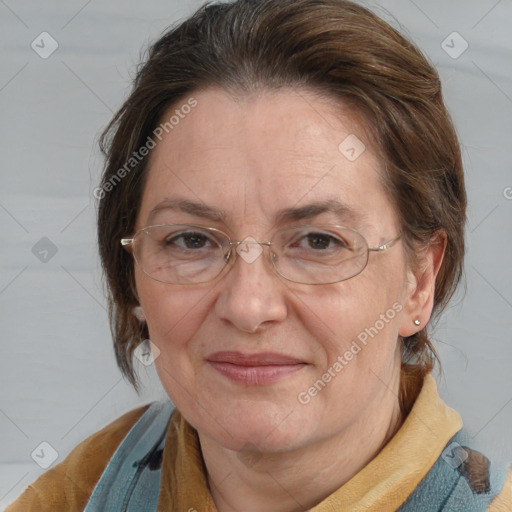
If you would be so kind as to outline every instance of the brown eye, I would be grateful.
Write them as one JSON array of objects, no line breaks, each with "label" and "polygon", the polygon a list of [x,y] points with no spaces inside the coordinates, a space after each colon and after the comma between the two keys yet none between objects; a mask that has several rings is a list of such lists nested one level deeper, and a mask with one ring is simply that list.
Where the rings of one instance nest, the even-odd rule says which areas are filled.
[{"label": "brown eye", "polygon": [[174,244],[181,248],[186,249],[199,249],[204,248],[209,241],[208,237],[202,233],[194,232],[188,232],[179,234],[165,240],[165,245],[168,246]]},{"label": "brown eye", "polygon": [[311,232],[302,236],[290,245],[290,248],[296,249],[295,248],[308,250],[311,249],[315,251],[336,250],[346,248],[347,246],[346,242],[342,239],[328,233],[318,232]]},{"label": "brown eye", "polygon": [[321,233],[312,233],[307,235],[307,242],[310,248],[319,250],[320,249],[325,249],[329,248],[330,244],[332,243],[336,244],[337,240],[333,237],[329,235]]}]

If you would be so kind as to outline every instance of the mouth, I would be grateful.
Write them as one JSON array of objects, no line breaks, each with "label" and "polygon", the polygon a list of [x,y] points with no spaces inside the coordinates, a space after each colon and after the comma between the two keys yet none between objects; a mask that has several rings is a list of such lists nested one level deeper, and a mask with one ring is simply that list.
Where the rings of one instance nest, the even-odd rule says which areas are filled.
[{"label": "mouth", "polygon": [[225,377],[232,381],[250,386],[254,386],[270,384],[285,378],[299,371],[305,367],[306,363],[295,358],[281,354],[273,353],[243,354],[239,352],[218,352],[209,356],[207,360],[211,367]]}]

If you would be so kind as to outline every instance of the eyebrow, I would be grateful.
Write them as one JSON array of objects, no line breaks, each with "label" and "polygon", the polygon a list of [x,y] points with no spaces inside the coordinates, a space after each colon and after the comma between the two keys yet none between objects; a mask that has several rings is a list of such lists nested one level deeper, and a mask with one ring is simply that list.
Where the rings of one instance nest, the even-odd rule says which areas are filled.
[{"label": "eyebrow", "polygon": [[159,212],[163,210],[174,210],[209,219],[213,221],[218,221],[225,222],[227,217],[227,216],[224,210],[210,207],[206,205],[206,204],[184,199],[166,199],[159,203],[150,211],[148,218],[148,223]]},{"label": "eyebrow", "polygon": [[[278,212],[275,219],[275,224],[280,225],[288,222],[308,220],[324,213],[332,213],[343,219],[347,219],[356,222],[366,218],[364,212],[357,210],[350,206],[336,199],[330,199],[312,203],[299,207],[286,208]],[[228,216],[224,210],[207,206],[206,204],[185,199],[165,199],[154,207],[150,212],[148,218],[149,223],[158,212],[166,210],[174,210],[201,217],[214,221],[227,223],[226,222]]]},{"label": "eyebrow", "polygon": [[279,224],[294,221],[298,221],[311,219],[323,213],[333,213],[339,217],[355,221],[362,220],[365,216],[363,213],[336,199],[330,199],[324,201],[312,203],[300,207],[288,208],[280,211],[276,217],[276,223]]}]

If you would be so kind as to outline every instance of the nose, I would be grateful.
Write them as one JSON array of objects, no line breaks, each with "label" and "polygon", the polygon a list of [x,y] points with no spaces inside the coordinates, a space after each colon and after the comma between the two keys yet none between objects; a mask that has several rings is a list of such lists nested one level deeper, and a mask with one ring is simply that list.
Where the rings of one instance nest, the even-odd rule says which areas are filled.
[{"label": "nose", "polygon": [[221,291],[215,305],[216,314],[221,318],[244,332],[253,333],[258,332],[285,319],[287,315],[287,308],[281,280],[273,271],[266,252],[270,249],[258,244],[250,243],[238,245],[236,252],[236,260],[221,284]]}]

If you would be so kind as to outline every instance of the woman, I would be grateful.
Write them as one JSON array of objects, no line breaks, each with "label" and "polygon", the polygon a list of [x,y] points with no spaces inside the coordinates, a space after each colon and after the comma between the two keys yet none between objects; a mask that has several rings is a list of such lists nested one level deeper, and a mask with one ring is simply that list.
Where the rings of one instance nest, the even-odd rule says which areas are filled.
[{"label": "woman", "polygon": [[126,414],[76,447],[66,460],[40,477],[8,510],[44,510],[333,511],[512,510],[512,480],[504,468],[473,449],[465,436],[460,416],[440,400],[431,372],[437,359],[426,330],[432,316],[441,312],[459,283],[463,265],[466,198],[459,144],[441,96],[439,77],[418,50],[388,25],[366,9],[345,0],[242,0],[207,6],[156,41],[135,80],[133,91],[102,137],[107,162],[101,185],[94,194],[100,199],[98,225],[100,252],[110,294],[110,314],[118,364],[126,377],[137,387],[132,360],[136,351],[153,358],[162,383],[172,402],[154,403]]}]

